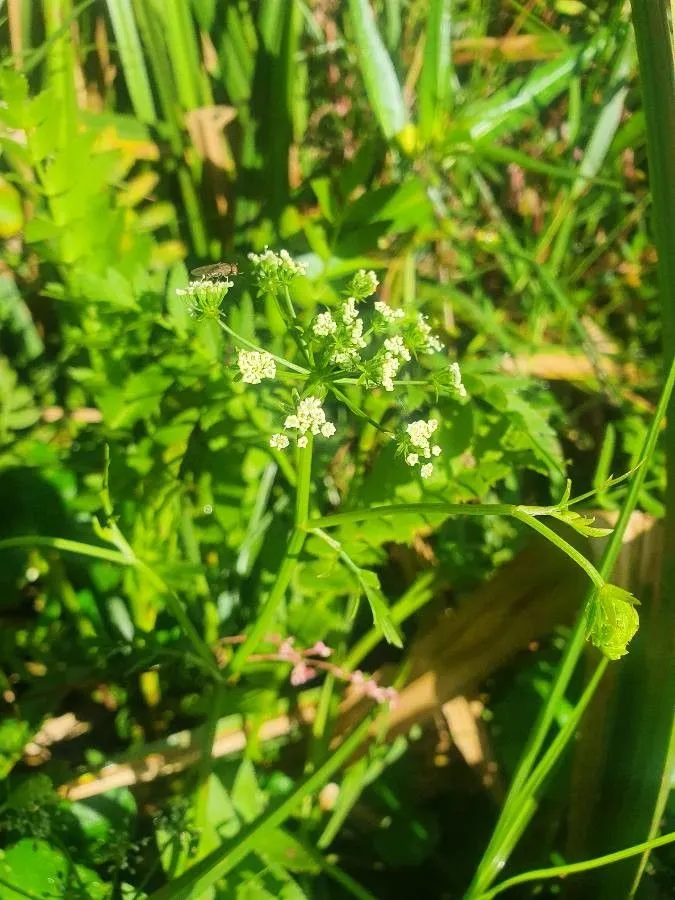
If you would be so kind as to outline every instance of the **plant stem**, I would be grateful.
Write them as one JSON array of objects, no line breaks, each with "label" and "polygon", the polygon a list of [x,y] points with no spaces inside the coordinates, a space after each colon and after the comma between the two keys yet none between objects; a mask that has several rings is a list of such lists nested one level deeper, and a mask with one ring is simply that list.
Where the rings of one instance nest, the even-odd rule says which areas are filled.
[{"label": "plant stem", "polygon": [[148,900],[181,900],[189,895],[190,890],[194,891],[196,896],[201,896],[205,890],[232,869],[257,847],[264,846],[265,836],[283,823],[301,803],[303,799],[319,790],[340,767],[346,763],[357,749],[367,738],[372,727],[373,717],[368,715],[330,755],[316,771],[299,784],[295,790],[246,828],[232,841],[214,851],[177,879],[152,894]]},{"label": "plant stem", "polygon": [[543,524],[532,513],[546,514],[551,508],[543,507],[539,510],[533,507],[523,508],[515,505],[499,504],[452,504],[430,503],[388,505],[340,513],[311,520],[309,526],[313,528],[323,528],[346,523],[362,521],[373,518],[411,513],[441,515],[447,516],[452,515],[481,516],[501,515],[515,518],[544,536],[566,554],[584,570],[596,587],[602,587],[604,580],[593,564],[554,531]]},{"label": "plant stem", "polygon": [[264,350],[259,346],[240,335],[232,329],[219,317],[217,321],[222,330],[232,337],[235,341],[251,350],[261,353],[267,353],[279,364],[301,375],[306,376],[310,374],[308,370],[268,351]]},{"label": "plant stem", "polygon": [[593,564],[582,554],[550,528],[542,523],[534,516],[516,507],[511,515],[540,534],[564,552],[580,566],[588,575],[591,581],[600,589],[604,584],[604,580]]},{"label": "plant stem", "polygon": [[276,579],[264,605],[245,641],[240,645],[232,660],[231,667],[233,675],[241,672],[248,658],[256,649],[269,630],[295,570],[307,536],[307,525],[309,514],[313,441],[312,435],[308,435],[308,445],[304,448],[298,448],[298,470],[296,492],[295,520],[283,561],[277,573]]},{"label": "plant stem", "polygon": [[675,832],[671,832],[664,835],[631,847],[598,857],[580,862],[526,872],[510,878],[499,884],[491,890],[480,895],[479,900],[489,900],[508,889],[527,882],[564,877],[608,865],[636,855],[642,854],[658,847],[666,845],[675,841]]},{"label": "plant stem", "polygon": [[[520,835],[527,825],[534,811],[533,804],[526,807],[522,801],[528,790],[531,775],[537,773],[537,787],[542,782],[573,734],[566,729],[557,736],[550,749],[555,745],[554,755],[547,752],[533,773],[534,766],[555,718],[556,711],[564,697],[585,645],[586,618],[585,609],[587,597],[578,618],[549,695],[539,714],[520,759],[497,823],[465,899],[473,900],[483,895],[503,867]],[[602,579],[609,579],[619,554],[624,535],[646,477],[660,431],[662,421],[675,385],[675,359],[673,361],[641,453],[642,461],[629,485],[628,493],[617,522],[605,548],[599,570]],[[587,705],[599,682],[594,675],[591,684],[576,706]],[[518,826],[519,834],[514,837],[514,824],[517,817],[519,822]],[[521,807],[527,809],[527,814],[521,814]]]}]

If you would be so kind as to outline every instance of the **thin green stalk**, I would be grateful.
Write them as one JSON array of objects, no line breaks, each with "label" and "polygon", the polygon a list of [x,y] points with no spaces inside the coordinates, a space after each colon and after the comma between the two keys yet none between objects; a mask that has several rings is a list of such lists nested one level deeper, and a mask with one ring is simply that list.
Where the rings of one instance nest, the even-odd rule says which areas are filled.
[{"label": "thin green stalk", "polygon": [[252,350],[262,353],[268,353],[279,364],[299,374],[307,376],[311,373],[308,370],[289,361],[282,357],[270,353],[259,346],[240,335],[232,329],[220,318],[217,319],[220,328],[224,331],[238,343]]},{"label": "thin green stalk", "polygon": [[136,560],[118,551],[67,539],[35,535],[25,535],[0,540],[0,550],[27,547],[41,546],[65,552],[89,557],[115,563],[119,565],[133,567]]},{"label": "thin green stalk", "polygon": [[233,675],[241,672],[248,658],[268,632],[271,626],[295,570],[307,536],[306,526],[309,515],[309,504],[311,481],[312,453],[313,446],[312,437],[308,435],[309,441],[307,447],[298,449],[299,462],[296,492],[295,522],[283,561],[279,569],[273,586],[262,609],[245,641],[240,645],[232,660],[231,669]]},{"label": "thin green stalk", "polygon": [[230,871],[258,846],[263,845],[266,836],[281,825],[301,804],[305,797],[315,793],[346,763],[358,748],[368,737],[374,717],[368,715],[315,772],[301,782],[294,792],[285,798],[249,826],[232,842],[215,850],[182,876],[150,895],[149,900],[182,900],[193,890],[198,897],[209,887]]},{"label": "thin green stalk", "polygon": [[490,900],[494,897],[512,887],[529,882],[565,877],[605,866],[639,854],[645,853],[660,846],[664,846],[675,841],[675,832],[671,832],[664,835],[631,847],[598,857],[580,862],[526,872],[508,879],[501,883],[491,890],[481,895],[477,900]]},{"label": "thin green stalk", "polygon": [[[557,709],[565,694],[585,645],[586,620],[584,603],[548,697],[537,719],[520,759],[499,818],[465,899],[474,900],[486,891],[502,869],[510,851],[510,832],[529,778],[555,717]],[[617,522],[606,546],[599,569],[602,579],[609,578],[620,552],[625,532],[639,497],[659,435],[662,421],[675,385],[675,359],[673,361],[642,450],[642,462],[629,486],[628,493]],[[571,734],[557,748],[558,753],[562,752]],[[532,814],[522,825],[523,830]]]},{"label": "thin green stalk", "polygon": [[516,507],[511,515],[540,534],[564,552],[584,570],[596,587],[601,588],[604,584],[604,580],[593,564],[570,544],[559,537],[559,535],[532,515],[525,511]]},{"label": "thin green stalk", "polygon": [[538,520],[532,513],[535,509],[540,514],[546,514],[550,508],[519,507],[515,505],[499,504],[460,504],[415,503],[411,504],[388,505],[340,513],[311,520],[309,524],[311,528],[324,528],[351,522],[364,521],[371,518],[398,515],[405,513],[416,513],[429,515],[436,514],[445,516],[454,515],[481,516],[501,515],[515,518],[544,536],[566,554],[585,571],[596,587],[601,587],[605,581],[592,564],[570,544]]}]

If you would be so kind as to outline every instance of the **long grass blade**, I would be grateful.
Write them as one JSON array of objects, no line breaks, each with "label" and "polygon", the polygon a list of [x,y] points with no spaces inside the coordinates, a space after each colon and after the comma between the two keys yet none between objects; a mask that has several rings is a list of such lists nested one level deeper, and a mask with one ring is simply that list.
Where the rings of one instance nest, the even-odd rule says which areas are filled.
[{"label": "long grass blade", "polygon": [[[658,832],[675,764],[675,596],[672,591],[675,580],[675,404],[672,400],[668,412],[665,439],[667,480],[662,569],[660,589],[643,604],[641,632],[633,650],[622,667],[618,695],[619,706],[604,785],[605,810],[599,806],[601,826],[597,842],[602,850],[649,839]],[[652,196],[652,222],[658,256],[658,276],[664,335],[664,361],[667,367],[675,356],[675,45],[669,0],[633,0],[632,7],[646,124],[650,187]],[[602,900],[635,894],[644,871],[647,853],[637,859],[618,865],[597,882],[597,896]],[[618,778],[622,790],[616,792]]]},{"label": "long grass blade", "polygon": [[148,124],[154,124],[157,119],[154,101],[140,39],[130,0],[107,0],[107,5],[124,71],[127,87],[135,112],[139,119]]},{"label": "long grass blade", "polygon": [[316,792],[344,764],[367,737],[372,726],[372,718],[367,716],[315,772],[299,784],[295,791],[254,822],[233,841],[214,851],[177,879],[151,895],[149,900],[184,900],[193,891],[198,896],[231,870],[258,846],[263,848],[266,836],[285,821],[301,803],[304,798]]},{"label": "long grass blade", "polygon": [[408,120],[402,90],[392,60],[380,35],[374,15],[368,0],[349,0],[349,8],[361,71],[367,95],[378,122],[386,138],[391,139],[402,130]]},{"label": "long grass blade", "polygon": [[443,128],[450,104],[452,0],[432,0],[428,14],[424,58],[420,79],[418,100],[419,106],[419,128],[423,142],[431,139],[435,132]]}]

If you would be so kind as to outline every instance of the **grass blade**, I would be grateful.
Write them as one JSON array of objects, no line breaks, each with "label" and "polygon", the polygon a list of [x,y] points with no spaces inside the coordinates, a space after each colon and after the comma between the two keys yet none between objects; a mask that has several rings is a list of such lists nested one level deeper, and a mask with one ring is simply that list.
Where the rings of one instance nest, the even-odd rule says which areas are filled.
[{"label": "grass blade", "polygon": [[450,104],[451,48],[451,0],[432,0],[429,11],[424,56],[419,89],[419,126],[423,141],[431,139],[435,131],[443,129]]},{"label": "grass blade", "polygon": [[[675,580],[675,435],[675,404],[672,400],[668,411],[665,443],[667,476],[665,532],[661,586],[642,608],[643,627],[633,650],[622,666],[618,688],[618,711],[614,731],[609,737],[612,748],[604,781],[604,809],[598,804],[600,823],[590,830],[602,850],[648,839],[656,835],[671,784],[671,775],[675,761],[675,655],[672,648],[675,631],[675,597],[671,588]],[[646,124],[653,227],[658,255],[658,272],[664,335],[664,359],[667,366],[675,356],[675,80],[674,45],[669,0],[633,0],[632,5]],[[597,896],[603,900],[620,896],[633,896],[642,878],[647,854],[614,867],[597,882]],[[619,777],[622,791],[615,789]]]},{"label": "grass blade", "polygon": [[385,136],[389,140],[401,131],[408,121],[402,90],[391,59],[379,33],[376,21],[368,0],[349,0],[349,7],[359,59],[361,71],[367,95],[378,122]]},{"label": "grass blade", "polygon": [[148,124],[155,124],[157,119],[154,101],[136,22],[131,5],[131,0],[107,0],[107,5],[124,71],[128,91],[136,114],[141,121]]},{"label": "grass blade", "polygon": [[236,840],[214,851],[176,880],[152,894],[148,900],[184,900],[193,890],[198,897],[259,846],[263,845],[267,834],[285,822],[306,796],[314,793],[325,784],[338,769],[344,764],[367,737],[372,726],[372,718],[367,716],[315,772],[299,784],[295,791],[273,807],[241,833]]},{"label": "grass blade", "polygon": [[542,106],[549,103],[566,90],[573,75],[588,68],[606,44],[607,34],[601,29],[594,39],[580,49],[574,48],[557,60],[537,66],[526,78],[514,82],[485,101],[471,105],[457,121],[449,137],[468,136],[473,142],[488,139],[493,140],[511,133],[516,130],[527,120],[537,115]]}]

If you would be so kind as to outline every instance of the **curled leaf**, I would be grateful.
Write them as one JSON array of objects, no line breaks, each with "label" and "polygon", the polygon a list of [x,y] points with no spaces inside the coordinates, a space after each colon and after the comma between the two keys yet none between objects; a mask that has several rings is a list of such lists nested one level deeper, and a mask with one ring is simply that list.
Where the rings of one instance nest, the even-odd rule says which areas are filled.
[{"label": "curled leaf", "polygon": [[639,625],[639,616],[634,606],[639,602],[629,591],[612,584],[606,583],[593,596],[587,606],[587,637],[608,658],[612,660],[618,659],[627,654],[627,645],[637,632]]}]

